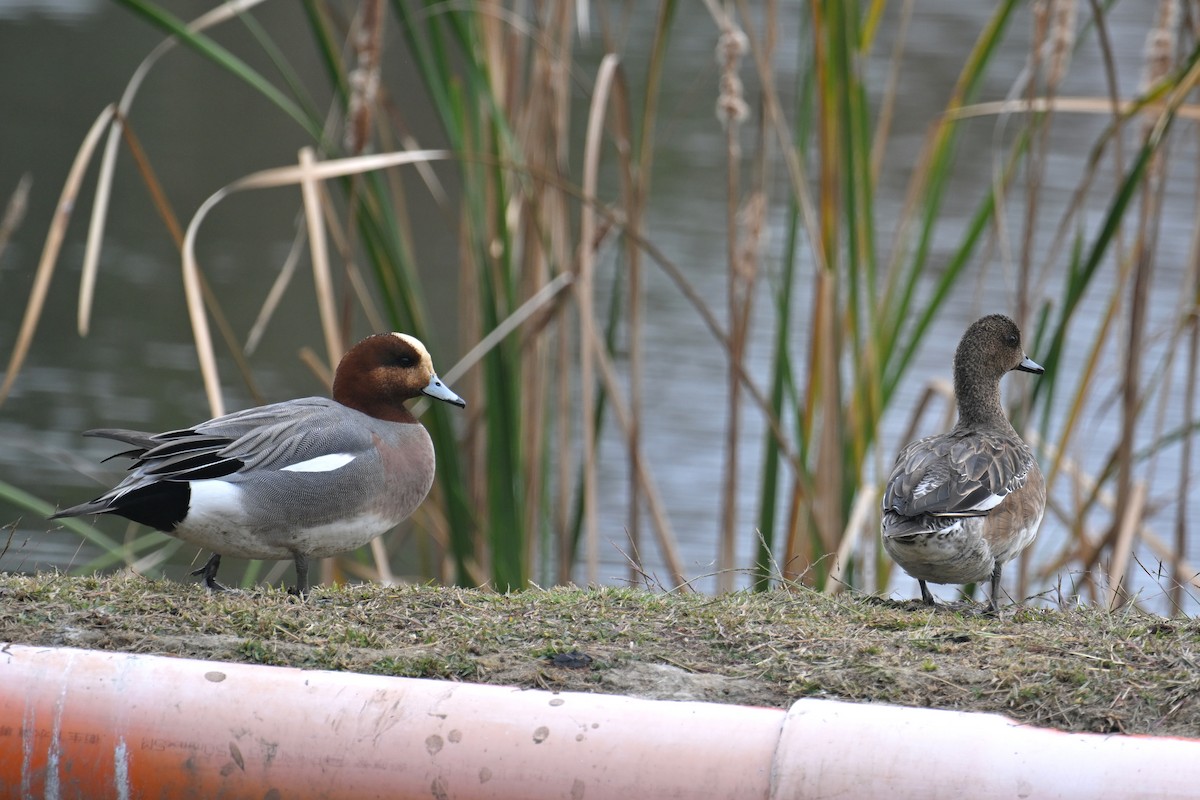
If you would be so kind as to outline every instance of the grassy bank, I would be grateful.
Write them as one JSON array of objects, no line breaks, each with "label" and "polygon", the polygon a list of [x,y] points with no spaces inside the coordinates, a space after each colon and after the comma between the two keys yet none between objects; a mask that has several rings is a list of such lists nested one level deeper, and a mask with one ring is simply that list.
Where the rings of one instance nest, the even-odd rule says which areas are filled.
[{"label": "grassy bank", "polygon": [[567,587],[502,594],[456,588],[356,586],[320,587],[303,603],[278,590],[211,595],[198,585],[128,577],[0,576],[0,640],[39,645],[81,647],[288,666],[491,683],[543,689],[619,693],[661,699],[689,699],[782,707],[801,697],[821,697],[1006,714],[1022,722],[1067,730],[1200,736],[1200,620],[1165,620],[1133,611],[1009,609],[999,621],[978,616],[973,607],[928,609],[851,594],[831,599],[807,589],[708,596],[608,588],[589,590]]},{"label": "grassy bank", "polygon": [[[388,581],[402,570],[447,583],[513,588],[598,578],[604,538],[617,538],[679,584],[695,578],[688,563],[713,561],[716,589],[730,589],[747,570],[764,591],[784,579],[886,592],[893,570],[878,548],[878,492],[900,438],[884,424],[894,414],[909,434],[935,433],[950,353],[933,372],[918,361],[947,336],[937,321],[964,304],[1012,314],[1046,375],[1008,387],[1014,422],[1034,445],[1049,483],[1046,532],[1010,574],[1019,597],[1041,592],[1071,574],[1083,599],[1108,607],[1154,583],[1161,613],[1194,613],[1196,395],[1200,365],[1200,240],[1193,170],[1200,46],[1188,6],[1162,0],[1131,16],[1128,3],[1000,2],[966,15],[911,2],[705,3],[702,11],[678,3],[332,2],[224,4],[186,23],[176,1],[120,0],[165,36],[99,117],[83,141],[52,218],[27,223],[47,232],[17,339],[1,345],[0,403],[18,381],[55,276],[82,249],[77,330],[87,334],[97,277],[115,261],[105,234],[144,184],[184,269],[164,263],[155,297],[182,281],[203,382],[214,415],[237,379],[260,399],[253,354],[264,336],[281,335],[276,301],[311,261],[311,311],[284,317],[313,331],[292,342],[299,358],[325,380],[348,343],[367,331],[404,330],[436,343],[446,380],[471,403],[460,419],[434,408],[425,418],[438,449],[438,485],[407,535],[342,562],[354,575]],[[282,155],[235,179],[214,162],[186,185],[160,155],[182,145],[163,135],[163,108],[220,117],[256,152],[264,133],[222,104],[209,107],[180,58],[203,58],[212,80],[295,123],[303,156]],[[665,352],[672,362],[718,353],[711,436],[712,559],[681,555],[680,516],[694,499],[674,496],[677,463],[659,460],[668,416],[651,398],[697,391],[689,382],[652,380]],[[258,262],[231,251],[210,213],[235,193],[263,190],[304,228],[261,226],[263,242],[292,242],[287,260]],[[105,551],[79,571],[131,566],[143,573],[165,560],[160,536],[119,536],[79,521],[67,527]],[[225,258],[246,272],[269,269],[273,287],[253,314],[236,301],[253,282],[223,288],[206,277]],[[21,477],[0,481],[0,525],[54,505]],[[685,307],[697,323],[687,352],[646,324],[651,313]],[[177,336],[175,327],[122,335],[120,347]],[[94,325],[124,326],[125,310],[99,307]],[[436,239],[455,254],[433,265],[421,256]],[[720,233],[689,253],[699,228]],[[927,387],[914,407],[901,386]],[[99,161],[94,196],[84,176]],[[663,224],[696,216],[695,228]],[[622,482],[601,488],[601,472]]]}]

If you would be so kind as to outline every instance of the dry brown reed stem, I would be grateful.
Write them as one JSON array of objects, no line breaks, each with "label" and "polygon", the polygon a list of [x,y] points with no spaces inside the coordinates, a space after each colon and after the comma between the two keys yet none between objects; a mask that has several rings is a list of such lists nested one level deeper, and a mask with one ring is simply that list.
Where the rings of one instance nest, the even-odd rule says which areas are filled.
[{"label": "dry brown reed stem", "polygon": [[[1033,275],[1035,254],[1043,249],[1037,243],[1038,220],[1042,216],[1040,207],[1042,182],[1050,152],[1049,140],[1057,105],[1059,87],[1069,64],[1076,37],[1077,0],[1044,0],[1034,5],[1035,29],[1025,84],[1026,103],[1032,104],[1043,100],[1047,106],[1044,115],[1029,120],[1034,129],[1028,156],[1024,161],[1026,181],[1024,229],[1022,233],[1017,277],[1016,316],[1019,326],[1027,326],[1033,299],[1041,294],[1041,286],[1050,271],[1051,259],[1044,260],[1040,276]],[[1003,228],[1003,208],[998,204],[997,225]]]},{"label": "dry brown reed stem", "polygon": [[814,561],[815,547],[813,537],[820,539],[820,552],[831,552],[836,549],[835,537],[839,528],[842,459],[838,444],[841,439],[839,398],[836,389],[837,353],[834,300],[836,279],[826,270],[818,270],[814,286],[812,324],[813,341],[810,347],[809,378],[805,403],[805,430],[813,430],[812,415],[819,407],[821,422],[818,435],[816,463],[820,464],[811,493],[805,493],[798,484],[793,486],[785,553],[785,579],[792,580],[800,578]]},{"label": "dry brown reed stem", "polygon": [[[182,247],[183,231],[178,218],[132,126],[127,120],[120,125],[120,131],[146,188],[177,249]],[[237,337],[216,295],[202,272],[197,276],[204,301],[213,317],[213,321],[253,401],[260,404],[265,401],[250,367],[237,343]]]},{"label": "dry brown reed stem", "polygon": [[348,73],[349,93],[347,104],[344,145],[348,153],[357,155],[363,152],[369,141],[373,114],[379,90],[382,55],[383,0],[363,0],[359,7],[358,25],[353,40],[355,67]]},{"label": "dry brown reed stem", "polygon": [[311,348],[306,346],[300,348],[297,355],[298,359],[310,370],[317,382],[324,386],[331,386],[333,381],[333,373],[328,364]]},{"label": "dry brown reed stem", "polygon": [[[350,340],[352,318],[353,276],[357,269],[354,263],[354,247],[357,237],[351,237],[340,241],[334,234],[335,250],[342,260],[341,281],[340,291],[334,290],[333,299],[340,295],[342,299],[340,316],[336,311],[336,304],[332,307],[336,338],[344,343]],[[364,194],[361,190],[362,182],[362,175],[354,175],[350,177],[350,187],[347,193],[346,226],[351,231],[357,230],[360,207]],[[322,189],[320,193],[322,201],[320,205],[328,228],[330,220],[336,219],[338,215]],[[328,248],[326,244],[325,269],[329,271]],[[330,287],[332,287],[332,273],[330,272]],[[410,240],[410,236],[404,236],[405,241]],[[314,259],[314,270],[317,263]]]},{"label": "dry brown reed stem", "polygon": [[7,397],[28,353],[44,305],[50,282],[85,172],[101,136],[116,114],[116,106],[111,104],[105,107],[86,134],[69,172],[49,227],[22,322],[0,388],[0,407]]},{"label": "dry brown reed stem", "polygon": [[888,142],[891,136],[891,129],[896,103],[899,98],[898,87],[902,60],[907,41],[907,33],[913,10],[915,0],[905,0],[900,12],[896,35],[888,65],[888,70],[883,92],[871,150],[871,185],[879,185],[879,180]]},{"label": "dry brown reed stem", "polygon": [[[726,293],[729,339],[728,360],[737,368],[744,364],[746,339],[744,321],[742,317],[744,283],[739,262],[739,232],[738,215],[741,190],[740,163],[742,153],[739,138],[742,122],[748,114],[738,69],[747,45],[745,35],[735,26],[727,13],[721,12],[717,18],[720,31],[717,47],[717,60],[720,67],[720,86],[716,112],[725,132],[726,186]],[[734,370],[727,372],[727,410],[724,472],[717,566],[717,592],[732,590],[736,561],[736,534],[738,475],[738,451],[740,439],[740,383]]]},{"label": "dry brown reed stem", "polygon": [[28,173],[23,174],[13,192],[10,196],[3,215],[0,219],[0,256],[2,256],[12,235],[20,225],[24,218],[28,203],[28,197],[32,184],[32,176]]},{"label": "dry brown reed stem", "polygon": [[556,546],[556,582],[566,584],[570,582],[574,563],[570,526],[572,446],[569,425],[565,423],[570,417],[570,384],[569,377],[573,368],[570,352],[570,331],[566,315],[556,316],[554,339],[557,345],[555,356],[556,376],[556,419],[562,421],[556,427],[556,440],[557,464],[556,468],[557,500],[555,504],[554,529],[557,533]]},{"label": "dry brown reed stem", "polygon": [[[553,477],[548,472],[545,478],[555,489],[548,514],[554,551],[547,572],[557,584],[572,583],[576,543],[572,538],[571,509],[572,468],[577,462],[572,459],[570,379],[574,362],[570,344],[572,339],[566,314],[556,314],[550,338],[545,339],[547,369],[551,370],[547,378],[547,396],[544,405],[553,404],[555,418],[554,437],[555,458]],[[558,277],[573,277],[573,272],[561,273]]]},{"label": "dry brown reed stem", "polygon": [[835,549],[837,536],[842,526],[842,511],[840,502],[843,486],[844,455],[841,449],[843,429],[838,383],[839,332],[836,320],[837,278],[830,270],[819,273],[817,301],[822,305],[815,319],[820,323],[814,334],[821,340],[818,344],[818,371],[820,386],[821,423],[817,464],[816,494],[812,502],[815,531],[821,542],[821,552],[829,552]]},{"label": "dry brown reed stem", "polygon": [[898,441],[898,446],[902,447],[919,437],[918,429],[922,418],[927,408],[931,407],[933,400],[940,398],[943,402],[943,411],[937,432],[948,431],[954,422],[956,411],[956,397],[951,383],[944,379],[933,379],[928,382],[918,401],[910,418],[910,422],[903,435]]},{"label": "dry brown reed stem", "polygon": [[[614,104],[610,129],[616,158],[624,225],[631,235],[622,238],[626,268],[625,344],[627,352],[628,378],[625,390],[629,410],[626,529],[626,536],[632,556],[626,555],[627,579],[631,586],[643,582],[651,586],[652,580],[641,568],[642,533],[641,462],[643,458],[641,424],[644,386],[643,355],[643,285],[641,252],[636,243],[641,236],[645,199],[649,191],[654,113],[660,83],[658,79],[663,49],[660,45],[668,4],[659,3],[650,53],[651,62],[646,80],[641,84],[646,96],[643,102],[641,152],[635,152],[632,99],[623,73],[619,73],[614,92]],[[608,17],[602,6],[596,9],[600,13],[602,37],[605,49],[615,50],[627,31],[621,30],[615,35]],[[580,36],[586,36],[587,24],[585,17],[580,17]]]},{"label": "dry brown reed stem", "polygon": [[1071,60],[1076,40],[1076,33],[1078,10],[1078,0],[1055,0],[1051,14],[1052,18],[1049,25],[1049,38],[1047,43],[1049,50],[1047,77],[1047,84],[1051,89],[1051,93],[1057,93],[1057,88],[1065,76]]},{"label": "dry brown reed stem", "polygon": [[[633,548],[640,548],[641,482],[632,477],[633,473],[644,470],[641,426],[644,379],[642,252],[637,243],[642,237],[644,211],[651,187],[657,113],[663,67],[668,47],[653,46],[644,84],[645,92],[642,108],[638,161],[621,170],[627,176],[625,202],[627,231],[632,235],[624,237],[628,270],[628,304],[627,315],[628,335],[630,432],[629,441],[631,473],[630,485],[629,532]],[[670,7],[668,3],[660,3],[657,11],[654,42],[665,42],[670,20]]]},{"label": "dry brown reed stem", "polygon": [[[180,39],[172,36],[161,41],[140,64],[131,77],[116,106],[116,119],[110,130],[98,173],[81,274],[81,289],[78,307],[78,331],[86,337],[90,324],[90,318],[95,282],[99,266],[99,257],[112,189],[113,176],[124,124],[143,81],[157,62],[167,53],[180,44]],[[188,30],[199,33],[234,18],[265,0],[233,0],[204,13],[188,24]]]},{"label": "dry brown reed stem", "polygon": [[[1143,341],[1147,335],[1145,331],[1151,320],[1149,283],[1152,279],[1152,268],[1157,259],[1157,245],[1162,229],[1157,223],[1165,198],[1167,181],[1164,174],[1167,149],[1163,148],[1156,154],[1147,171],[1144,190],[1145,195],[1140,209],[1139,218],[1142,229],[1139,233],[1138,252],[1145,252],[1146,269],[1142,270],[1140,262],[1135,275],[1134,303],[1140,303],[1139,315]],[[1136,414],[1144,421],[1148,413],[1153,423],[1149,436],[1152,442],[1163,441],[1167,419],[1167,408],[1172,394],[1173,370],[1168,368],[1157,391],[1158,409],[1152,412],[1147,408],[1151,395],[1150,389],[1139,387],[1137,394]],[[1173,364],[1178,351],[1176,339],[1165,362],[1169,365]],[[1180,493],[1190,493],[1192,487],[1181,481],[1178,485]],[[1152,470],[1146,479],[1153,485],[1156,481]],[[1154,459],[1150,465],[1152,469],[1158,464]],[[1118,550],[1122,547],[1118,536]],[[1143,280],[1146,285],[1137,285]],[[1184,438],[1193,438],[1191,433]],[[1176,310],[1182,313],[1182,306]],[[1172,339],[1179,334],[1175,331]],[[1137,361],[1141,360],[1140,352]]]},{"label": "dry brown reed stem", "polygon": [[[641,423],[643,391],[643,313],[642,309],[643,289],[641,254],[634,238],[622,237],[626,267],[626,301],[625,316],[627,329],[628,375],[626,399],[629,409],[626,534],[636,560],[626,559],[628,566],[627,578],[632,586],[647,578],[640,566],[642,501],[641,497],[642,447]],[[630,95],[623,75],[619,74],[615,87],[613,117],[611,128],[617,158],[625,225],[634,237],[640,238],[646,189],[642,181],[648,182],[649,175],[639,173],[634,161]]]},{"label": "dry brown reed stem", "polygon": [[[557,301],[560,294],[572,285],[575,279],[575,272],[561,272],[555,278],[548,282],[490,330],[448,370],[441,374],[445,382],[453,384],[463,377],[505,338],[522,326],[535,315]],[[414,414],[420,415],[429,403],[423,400],[413,406]],[[557,310],[551,309],[550,313],[558,316]]]},{"label": "dry brown reed stem", "polygon": [[[1041,181],[1049,151],[1049,135],[1053,120],[1052,112],[1043,118],[1031,120],[1037,128],[1025,166],[1024,228],[1022,232],[1019,261],[1017,266],[1016,319],[1019,326],[1027,327],[1030,303],[1030,276],[1034,254],[1037,248],[1037,234],[1040,211]],[[1043,70],[1043,54],[1049,55],[1052,65],[1056,58],[1051,52],[1057,41],[1061,41],[1064,37],[1051,35],[1051,13],[1058,21],[1058,9],[1065,5],[1074,5],[1068,0],[1041,0],[1033,5],[1034,31],[1030,57],[1030,78],[1026,84],[1026,98],[1031,101],[1041,92],[1050,100],[1058,93],[1056,77],[1061,78],[1061,73],[1051,66],[1043,82],[1038,80]],[[1002,219],[998,224],[1003,225],[1004,206],[997,203],[997,217]],[[1061,66],[1062,55],[1056,57]]]},{"label": "dry brown reed stem", "polygon": [[[1190,432],[1196,429],[1196,385],[1200,377],[1198,370],[1200,362],[1200,265],[1200,229],[1193,229],[1188,274],[1188,284],[1183,301],[1191,306],[1185,314],[1183,324],[1187,334],[1187,351],[1188,357],[1184,390],[1183,429]],[[1181,448],[1181,464],[1176,501],[1176,521],[1174,542],[1173,561],[1177,568],[1186,555],[1189,538],[1189,517],[1188,508],[1191,497],[1193,448],[1195,435],[1183,436]],[[1170,598],[1173,608],[1178,609],[1183,605],[1182,585],[1177,581],[1172,584]]]},{"label": "dry brown reed stem", "polygon": [[298,158],[303,174],[300,179],[300,185],[307,228],[317,304],[326,346],[326,357],[331,368],[336,365],[346,350],[338,322],[332,278],[329,266],[327,242],[323,210],[325,204],[322,189],[313,174],[313,169],[316,165],[316,154],[312,147],[304,147],[299,151]]},{"label": "dry brown reed stem", "polygon": [[811,353],[805,400],[805,430],[812,432],[813,414],[819,414],[820,425],[817,437],[815,491],[806,508],[793,514],[794,525],[789,534],[787,569],[805,571],[813,561],[815,542],[820,541],[819,553],[836,551],[837,538],[844,526],[841,504],[845,455],[841,447],[845,425],[841,411],[839,356],[842,350],[837,302],[839,277],[836,254],[839,248],[841,211],[838,166],[842,161],[842,132],[838,126],[840,97],[830,90],[832,81],[825,74],[831,63],[828,55],[831,24],[823,18],[823,5],[814,2],[812,7],[818,112],[817,138],[818,162],[821,168],[818,178],[818,195],[822,251],[828,259],[816,265],[811,332]]},{"label": "dry brown reed stem", "polygon": [[[556,4],[543,9],[548,17],[541,26],[547,33],[538,39],[547,45],[530,49],[529,86],[521,93],[522,83],[515,74],[521,67],[503,54],[518,51],[521,42],[511,25],[485,29],[489,35],[511,37],[497,50],[486,50],[505,64],[489,71],[498,76],[509,76],[513,87],[502,93],[513,107],[515,136],[529,170],[560,175],[566,162],[565,144],[569,139],[569,117],[564,116],[562,103],[569,103],[569,71],[565,65],[571,60],[572,36],[572,11],[569,4]],[[550,281],[551,265],[570,263],[570,211],[564,194],[555,184],[530,179],[521,194],[520,240],[522,244],[521,295],[535,298],[553,284],[574,278],[568,270]],[[526,509],[526,561],[532,573],[537,560],[543,510],[542,503],[547,475],[540,463],[545,451],[545,425],[531,425],[522,453]],[[522,364],[522,382],[529,419],[545,419],[545,407],[550,401],[550,342],[535,330],[524,337]],[[565,425],[568,417],[557,418]]]},{"label": "dry brown reed stem", "polygon": [[[382,537],[377,537],[370,542],[370,550],[375,569],[373,573],[369,575],[370,579],[377,581],[389,586],[397,583],[396,578],[391,569],[389,554],[383,543]],[[336,559],[322,559],[327,562],[334,561],[344,569],[348,569],[356,563],[348,558],[340,558]]]},{"label": "dry brown reed stem", "polygon": [[[1113,178],[1115,184],[1119,184],[1125,172],[1125,162],[1123,127],[1126,115],[1122,110],[1116,64],[1104,10],[1100,4],[1101,0],[1089,0],[1092,16],[1103,65],[1114,134],[1111,138],[1113,150]],[[1075,218],[1077,205],[1074,197],[1068,213],[1063,216],[1063,223],[1047,256],[1047,263],[1055,263],[1059,253],[1067,238],[1065,224]],[[1126,249],[1123,227],[1117,231],[1115,242],[1115,256],[1118,263],[1124,262]],[[1076,197],[1083,197],[1083,187],[1091,184],[1091,175],[1094,170],[1089,170],[1087,179],[1083,183]]]},{"label": "dry brown reed stem", "polygon": [[[572,527],[570,523],[572,481],[571,470],[575,463],[569,422],[571,403],[570,377],[573,371],[570,342],[572,338],[568,314],[556,314],[554,332],[555,352],[547,357],[553,358],[555,404],[557,465],[555,478],[557,495],[552,521],[557,537],[555,578],[560,583],[569,583],[572,578],[575,544],[571,539]],[[558,177],[565,173],[568,156],[566,149],[570,127],[570,100],[569,61],[561,58],[546,66],[554,71],[555,113],[555,148],[551,174]],[[548,189],[554,193],[554,217],[549,228],[557,233],[551,241],[551,257],[557,265],[569,265],[574,257],[568,219],[570,214],[567,196],[560,183],[546,182]],[[559,40],[571,41],[572,34],[569,15],[564,14],[559,23]]]},{"label": "dry brown reed stem", "polygon": [[[944,121],[953,122],[1012,113],[1068,113],[1094,115],[1112,113],[1122,120],[1138,110],[1153,118],[1169,109],[1166,101],[1154,101],[1143,103],[1136,100],[1103,100],[1092,97],[1059,96],[1052,99],[1040,97],[981,102],[949,109],[943,115]],[[1195,121],[1200,120],[1200,104],[1178,104],[1170,108],[1177,118]]]},{"label": "dry brown reed stem", "polygon": [[[756,129],[758,137],[753,163],[753,171],[748,194],[741,206],[737,221],[739,229],[738,247],[734,264],[737,292],[731,296],[731,310],[737,310],[732,319],[736,324],[738,359],[744,370],[746,349],[750,340],[750,325],[763,243],[767,228],[768,195],[767,191],[770,132],[760,123]],[[731,375],[730,380],[736,399],[736,409],[731,409],[731,417],[735,414],[740,418],[742,404],[740,379]],[[736,568],[735,549],[732,541],[726,548],[730,561],[730,575]],[[738,537],[735,514],[731,514],[730,536],[735,542]],[[769,3],[766,12],[768,21],[774,18],[774,3]],[[775,38],[774,33],[767,35],[767,47],[773,49]],[[740,436],[731,442],[735,450],[740,444]],[[730,505],[731,511],[736,510],[736,495]],[[774,30],[774,24],[767,28]]]},{"label": "dry brown reed stem", "polygon": [[[458,320],[467,341],[478,340],[483,333],[482,304],[474,301],[482,292],[480,284],[486,266],[479,260],[485,257],[474,244],[476,236],[474,228],[484,223],[468,213],[460,215],[457,221],[458,283]],[[464,470],[467,495],[481,503],[486,502],[488,485],[486,469],[486,446],[487,427],[480,404],[469,404],[461,440],[464,453]],[[471,397],[485,396],[484,374],[482,370],[466,372],[459,382],[457,391]],[[473,557],[477,560],[484,575],[492,575],[490,555],[484,536],[473,536],[471,543]],[[463,149],[467,152],[481,152],[481,148],[474,140],[474,126],[463,126]],[[476,164],[467,164],[463,169],[476,168]]]},{"label": "dry brown reed stem", "polygon": [[874,533],[875,529],[867,531],[867,522],[871,519],[877,497],[877,489],[872,486],[863,486],[857,494],[827,579],[823,593],[827,595],[838,594],[846,585],[842,579],[853,555],[859,545],[859,541]]},{"label": "dry brown reed stem", "polygon": [[820,232],[821,218],[814,202],[806,169],[794,142],[794,137],[783,111],[774,80],[774,73],[764,47],[758,41],[749,25],[752,13],[748,0],[736,0],[740,17],[745,21],[742,30],[746,34],[749,50],[754,59],[766,124],[774,131],[779,154],[787,171],[791,195],[800,209],[800,216],[807,234],[806,241],[817,269],[825,268],[827,264],[826,244]]},{"label": "dry brown reed stem", "polygon": [[[597,584],[599,575],[598,490],[596,433],[592,421],[595,400],[594,349],[583,345],[580,349],[580,399],[582,436],[584,532],[586,551],[586,576],[589,584]],[[584,150],[582,190],[585,198],[591,200],[597,198],[598,172],[605,113],[618,60],[615,54],[609,53],[601,60],[590,104]],[[581,206],[580,236],[578,246],[578,277],[575,286],[579,312],[581,341],[586,342],[591,331],[595,329],[593,275],[596,216],[592,202],[584,202]]]},{"label": "dry brown reed stem", "polygon": [[1179,0],[1160,0],[1157,9],[1155,25],[1147,35],[1142,75],[1138,90],[1140,94],[1145,94],[1169,73],[1176,60],[1176,46],[1182,22],[1179,6]]},{"label": "dry brown reed stem", "polygon": [[[324,218],[326,231],[342,261],[346,280],[368,324],[369,329],[375,331],[386,330],[389,326],[374,300],[373,289],[369,286],[353,256],[353,238],[343,226],[338,216],[336,206],[330,199],[327,193],[322,190]],[[347,216],[347,226],[355,222],[352,212],[357,211],[358,203],[352,199]],[[344,327],[342,331],[342,342],[349,341],[350,331]]]},{"label": "dry brown reed stem", "polygon": [[[540,213],[539,223],[549,236],[546,249],[536,229],[527,240],[540,256],[541,281],[548,277],[550,264],[567,266],[576,257],[569,232],[571,211],[563,182],[568,166],[567,145],[570,141],[570,66],[574,32],[572,4],[560,3],[543,7],[550,19],[543,27],[551,33],[544,45],[533,49],[533,68],[537,87],[528,99],[529,110],[525,123],[527,130],[518,134],[518,141],[540,142],[529,156],[537,161],[529,166],[535,184],[534,205]],[[542,358],[545,401],[553,404],[555,427],[554,499],[550,511],[550,526],[554,534],[555,561],[552,573],[557,583],[569,583],[572,578],[574,543],[571,538],[572,469],[577,462],[572,456],[570,376],[573,370],[569,316],[560,310],[546,316],[530,335],[543,328],[550,338],[542,337],[545,350]],[[571,282],[576,274],[569,270],[559,273],[541,292],[562,281]],[[531,470],[538,480],[551,478],[539,469]],[[530,450],[531,460],[539,451]],[[541,174],[551,176],[550,180],[542,179]]]},{"label": "dry brown reed stem", "polygon": [[[251,326],[242,349],[245,354],[252,354],[256,349],[283,297],[284,293],[295,274],[306,241],[304,225],[298,224],[289,251]],[[374,330],[381,330],[384,328],[372,326]]]},{"label": "dry brown reed stem", "polygon": [[1127,597],[1127,593],[1121,590],[1128,580],[1128,569],[1133,553],[1135,534],[1140,525],[1143,515],[1147,493],[1145,484],[1139,481],[1134,484],[1122,509],[1118,523],[1118,532],[1113,545],[1112,554],[1107,577],[1108,591],[1106,607],[1112,610],[1122,605]]},{"label": "dry brown reed stem", "polygon": [[[644,460],[639,459],[632,463],[637,472],[636,477],[645,496],[662,557],[677,587],[687,586],[689,581],[684,572],[683,564],[665,506],[651,472],[646,467]],[[599,333],[594,326],[586,332],[585,348],[591,350],[598,369],[598,374],[609,395],[614,416],[625,435],[627,447],[630,447],[631,414],[624,404],[615,371]]]},{"label": "dry brown reed stem", "polygon": [[[1044,117],[1029,118],[1029,123],[1033,128],[1028,156],[1024,161],[1025,182],[1023,227],[1020,238],[1020,252],[1017,264],[1016,321],[1021,328],[1027,328],[1029,302],[1029,275],[1037,238],[1041,179],[1045,171],[1045,163],[1048,153],[1048,139],[1053,120],[1051,111]],[[1028,78],[1025,82],[1026,100],[1033,100],[1043,90],[1041,78],[1043,58],[1048,49],[1049,7],[1057,0],[1038,0],[1032,5],[1034,28],[1029,57]],[[1006,211],[1005,204],[998,201],[996,208],[997,228],[1004,232]],[[1057,87],[1047,77],[1044,88],[1045,94],[1052,99]],[[1007,249],[1006,244],[1002,238],[1002,248]]]},{"label": "dry brown reed stem", "polygon": [[[641,481],[635,476],[643,470],[642,425],[644,388],[643,305],[643,286],[641,254],[633,240],[625,238],[628,292],[627,309],[629,377],[627,399],[630,408],[629,463],[627,530],[632,549],[637,553],[641,548]],[[632,165],[623,171],[630,178],[626,183],[625,204],[629,229],[635,233],[641,231],[646,189],[642,183],[650,181],[648,172],[634,173]],[[629,574],[630,583],[635,583],[643,577],[631,563]]]}]

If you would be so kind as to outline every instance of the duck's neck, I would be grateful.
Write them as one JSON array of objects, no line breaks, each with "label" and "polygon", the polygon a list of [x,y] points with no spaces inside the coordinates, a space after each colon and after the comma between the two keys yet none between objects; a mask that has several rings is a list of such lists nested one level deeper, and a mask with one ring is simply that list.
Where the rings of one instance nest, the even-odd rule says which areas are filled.
[{"label": "duck's neck", "polygon": [[352,403],[342,403],[354,409],[377,419],[395,423],[417,424],[416,418],[406,406],[398,403],[382,403],[357,405]]},{"label": "duck's neck", "polygon": [[985,371],[982,364],[964,359],[955,358],[954,386],[957,403],[959,427],[992,427],[1011,428],[1000,401],[1000,377]]},{"label": "duck's neck", "polygon": [[398,397],[398,392],[382,390],[378,384],[373,382],[360,371],[344,368],[346,364],[356,353],[353,349],[343,360],[335,375],[332,391],[332,399],[341,404],[372,417],[389,422],[404,423],[416,423],[416,419],[406,406],[403,397]]}]

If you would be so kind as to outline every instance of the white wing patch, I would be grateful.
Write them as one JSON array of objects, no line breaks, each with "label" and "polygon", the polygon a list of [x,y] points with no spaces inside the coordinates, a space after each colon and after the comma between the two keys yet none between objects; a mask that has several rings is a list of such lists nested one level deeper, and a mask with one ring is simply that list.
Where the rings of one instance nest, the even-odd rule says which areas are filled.
[{"label": "white wing patch", "polygon": [[348,464],[354,460],[356,456],[345,453],[336,453],[323,455],[281,468],[282,471],[305,472],[332,472]]},{"label": "white wing patch", "polygon": [[986,511],[996,507],[1000,504],[1006,495],[999,495],[994,493],[989,495],[980,502],[973,506],[971,510],[980,511]]}]

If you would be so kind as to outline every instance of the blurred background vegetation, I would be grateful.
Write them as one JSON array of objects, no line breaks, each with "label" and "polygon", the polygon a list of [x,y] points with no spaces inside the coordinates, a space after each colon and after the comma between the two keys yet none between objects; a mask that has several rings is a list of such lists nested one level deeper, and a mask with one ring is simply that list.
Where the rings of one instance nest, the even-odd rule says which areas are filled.
[{"label": "blurred background vegetation", "polygon": [[[910,591],[878,548],[878,489],[900,444],[950,421],[949,356],[964,327],[980,313],[1005,312],[1017,319],[1046,376],[1007,381],[1012,417],[1037,450],[1052,489],[1043,535],[1008,581],[1012,597],[1196,612],[1200,547],[1194,542],[1197,330],[1197,108],[1190,103],[1199,71],[1200,2],[1008,1],[956,15],[954,3],[934,13],[909,0],[765,2],[329,2],[304,0],[300,24],[273,30],[277,2],[238,2],[188,17],[193,4],[119,1],[161,40],[90,130],[52,218],[20,218],[26,184],[7,183],[11,224],[0,225],[0,258],[13,229],[48,231],[38,264],[13,311],[1,399],[22,387],[22,366],[54,332],[37,329],[56,265],[80,260],[78,330],[139,310],[94,303],[104,267],[109,208],[124,193],[148,190],[155,224],[177,246],[184,273],[158,269],[156,280],[181,285],[188,315],[163,322],[191,335],[209,404],[192,415],[301,393],[265,394],[250,356],[278,322],[274,305],[310,263],[314,290],[290,323],[320,332],[320,347],[300,348],[300,358],[325,382],[346,345],[370,330],[408,330],[428,342],[443,378],[470,402],[462,420],[433,407],[424,415],[440,459],[435,493],[402,533],[325,565],[325,578],[428,579],[508,590],[536,583],[623,581],[719,591],[798,580],[824,590]],[[237,101],[221,124],[237,127],[243,105],[285,120],[300,152],[293,165],[265,161],[201,187],[173,185],[161,143],[145,135],[180,51],[202,60]],[[270,277],[251,321],[225,314],[252,279],[210,281],[220,252],[204,221],[250,192],[295,214],[295,246],[254,273]],[[69,562],[78,571],[127,565],[154,575],[180,546],[165,536],[112,523],[64,520],[97,554]],[[681,530],[670,484],[695,482],[698,462],[707,465],[704,530]],[[66,501],[12,476],[0,485],[0,501],[35,518]],[[688,192],[709,196],[703,246],[662,232],[671,216],[694,213]],[[688,447],[668,444],[656,431],[665,418],[703,419]],[[954,65],[935,97],[916,64],[931,49]],[[705,150],[674,195],[656,189],[673,163],[699,146]],[[453,260],[431,264],[420,255],[431,235],[452,239]],[[61,250],[70,223],[80,231],[90,215],[83,252]],[[83,459],[53,451],[62,468],[85,469]],[[252,563],[243,581],[275,577]],[[671,365],[702,366],[675,382]],[[680,107],[708,109],[681,122]],[[256,130],[238,129],[252,151]],[[88,417],[79,427],[117,424]]]}]

